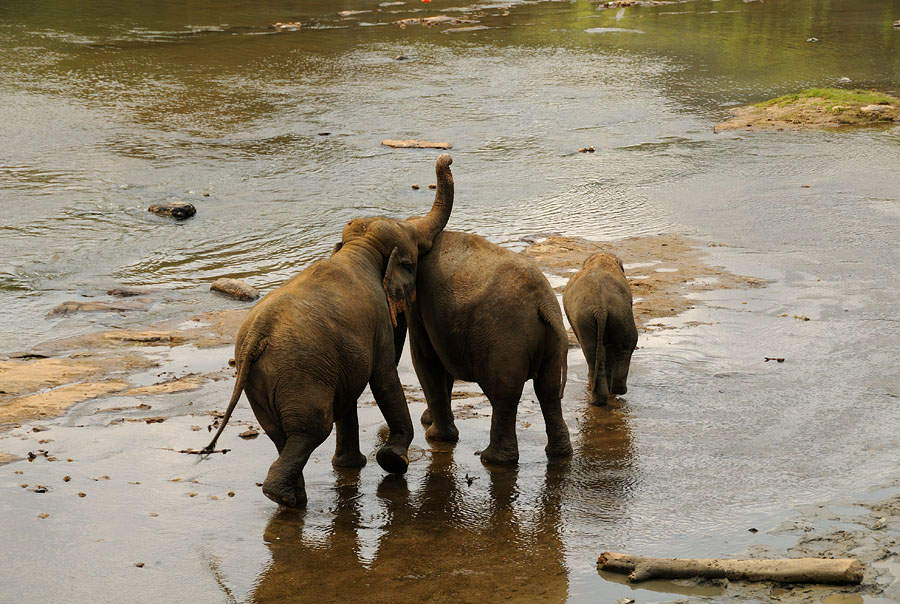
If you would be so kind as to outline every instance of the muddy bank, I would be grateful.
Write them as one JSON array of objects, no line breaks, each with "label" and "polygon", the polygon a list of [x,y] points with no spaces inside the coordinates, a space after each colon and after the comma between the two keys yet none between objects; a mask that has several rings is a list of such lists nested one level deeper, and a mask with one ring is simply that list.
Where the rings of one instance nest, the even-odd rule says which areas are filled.
[{"label": "muddy bank", "polygon": [[[555,236],[530,246],[522,253],[539,264],[546,273],[557,277],[552,283],[558,293],[562,293],[569,278],[580,269],[585,259],[597,252],[613,253],[622,260],[632,293],[634,317],[639,329],[646,330],[661,327],[653,324],[654,320],[677,315],[698,303],[691,295],[706,291],[763,286],[765,281],[751,277],[736,275],[721,268],[709,264],[701,242],[676,235],[658,235],[646,237],[634,237],[612,242],[597,242],[569,237]],[[707,246],[722,246],[714,243]]]},{"label": "muddy bank", "polygon": [[26,353],[12,353],[0,356],[0,431],[21,422],[53,417],[61,414],[77,403],[106,395],[127,396],[168,393],[196,389],[205,381],[227,377],[228,370],[195,373],[188,371],[176,376],[166,371],[155,376],[160,379],[150,384],[136,384],[128,378],[139,373],[146,373],[159,366],[154,353],[177,346],[191,346],[198,349],[230,345],[247,310],[229,310],[198,315],[186,321],[176,320],[164,323],[147,330],[116,329],[39,344]]},{"label": "muddy bank", "polygon": [[[150,384],[136,385],[129,381],[129,375],[152,370],[157,364],[152,353],[161,349],[183,346],[206,348],[231,346],[247,309],[199,314],[187,320],[174,320],[142,330],[115,329],[41,344],[26,353],[0,355],[0,428],[24,421],[57,416],[79,402],[103,396],[128,396],[169,393],[197,389],[204,381],[227,378],[228,371],[186,372],[180,375],[159,375],[160,380]],[[557,292],[562,292],[568,279],[591,254],[600,251],[615,253],[623,260],[634,297],[635,320],[643,330],[654,329],[653,320],[678,314],[698,303],[689,296],[698,292],[739,287],[754,287],[762,284],[757,279],[735,275],[706,263],[701,243],[674,235],[661,235],[649,237],[637,237],[611,243],[555,236],[530,246],[522,253],[538,264],[551,278]],[[570,330],[570,343],[578,344]]]},{"label": "muddy bank", "polygon": [[715,132],[741,129],[749,131],[770,130],[831,129],[851,126],[870,126],[889,125],[900,121],[900,99],[889,95],[870,91],[847,91],[839,89],[809,89],[796,94],[787,95],[754,105],[730,109],[731,119],[716,125]]}]

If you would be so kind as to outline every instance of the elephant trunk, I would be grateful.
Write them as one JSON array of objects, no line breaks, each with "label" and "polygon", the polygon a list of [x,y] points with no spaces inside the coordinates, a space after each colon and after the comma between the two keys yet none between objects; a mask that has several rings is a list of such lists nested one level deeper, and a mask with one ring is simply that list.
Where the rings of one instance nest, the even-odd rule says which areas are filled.
[{"label": "elephant trunk", "polygon": [[454,195],[454,183],[452,173],[449,166],[453,163],[450,154],[444,153],[437,158],[435,169],[437,180],[437,187],[433,206],[430,212],[423,217],[412,219],[422,238],[422,248],[426,251],[431,248],[433,239],[441,232],[448,222],[453,205]]}]

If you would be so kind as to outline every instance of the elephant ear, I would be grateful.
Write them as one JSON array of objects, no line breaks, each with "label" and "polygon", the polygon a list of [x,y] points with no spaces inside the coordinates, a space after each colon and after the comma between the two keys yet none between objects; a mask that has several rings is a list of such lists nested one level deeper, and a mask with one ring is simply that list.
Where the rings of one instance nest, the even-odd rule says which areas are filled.
[{"label": "elephant ear", "polygon": [[414,254],[403,254],[398,246],[394,248],[388,260],[383,281],[383,286],[388,302],[393,327],[398,327],[398,316],[408,309],[409,305],[415,300],[415,280],[416,266]]}]

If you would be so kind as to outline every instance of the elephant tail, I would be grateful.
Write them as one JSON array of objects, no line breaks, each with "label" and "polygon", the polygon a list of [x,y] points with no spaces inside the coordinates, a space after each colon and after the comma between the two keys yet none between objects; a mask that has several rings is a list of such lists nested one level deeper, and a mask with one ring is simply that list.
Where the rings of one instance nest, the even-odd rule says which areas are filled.
[{"label": "elephant tail", "polygon": [[218,439],[224,430],[240,398],[246,384],[248,374],[251,366],[261,355],[265,349],[268,341],[264,338],[263,339],[254,341],[244,346],[237,360],[237,377],[231,398],[227,407],[223,418],[214,436],[210,442],[201,452],[207,453],[212,452]]},{"label": "elephant tail", "polygon": [[559,398],[563,398],[565,386],[567,381],[567,369],[568,337],[562,319],[562,315],[559,309],[559,304],[555,302],[551,305],[541,304],[538,309],[540,318],[553,332],[558,343],[561,358],[560,363],[561,371],[560,376]]},{"label": "elephant tail", "polygon": [[[593,382],[589,384],[589,390],[597,395],[598,389],[602,394],[603,390],[598,380],[606,381],[606,361],[605,357],[606,351],[603,343],[608,315],[607,309],[600,309],[594,311],[594,318],[596,322],[596,328],[597,332],[595,345],[594,366],[592,369]],[[605,399],[601,404],[606,404]]]}]

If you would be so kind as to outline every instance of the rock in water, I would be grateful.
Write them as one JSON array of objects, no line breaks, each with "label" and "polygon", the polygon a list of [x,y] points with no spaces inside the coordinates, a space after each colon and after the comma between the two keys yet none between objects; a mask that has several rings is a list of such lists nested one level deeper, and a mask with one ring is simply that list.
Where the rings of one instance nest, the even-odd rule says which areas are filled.
[{"label": "rock in water", "polygon": [[210,291],[216,291],[236,299],[247,301],[259,299],[259,293],[255,288],[240,280],[228,278],[220,278],[213,282],[210,287]]},{"label": "rock in water", "polygon": [[155,290],[142,289],[127,287],[118,287],[106,291],[107,295],[118,297],[132,297],[145,295]]},{"label": "rock in water", "polygon": [[163,204],[157,204],[151,205],[147,210],[162,216],[169,216],[179,220],[183,220],[191,217],[196,214],[196,209],[192,204],[185,202],[171,202]]}]

